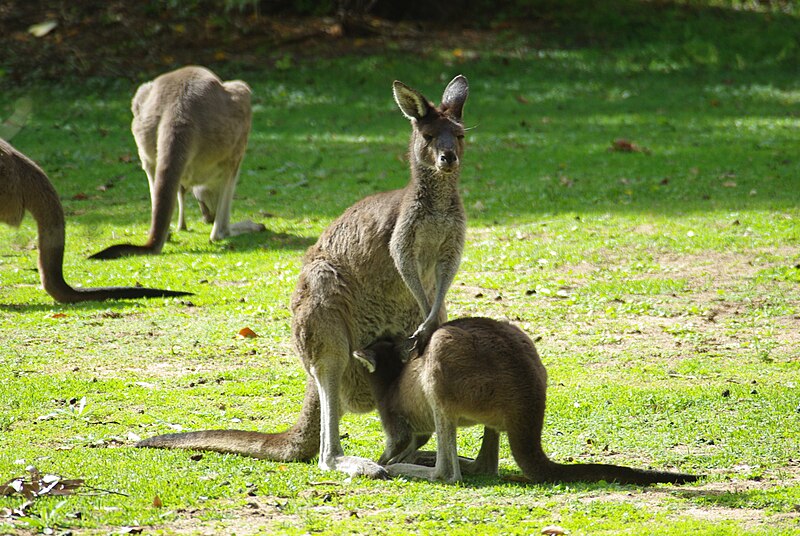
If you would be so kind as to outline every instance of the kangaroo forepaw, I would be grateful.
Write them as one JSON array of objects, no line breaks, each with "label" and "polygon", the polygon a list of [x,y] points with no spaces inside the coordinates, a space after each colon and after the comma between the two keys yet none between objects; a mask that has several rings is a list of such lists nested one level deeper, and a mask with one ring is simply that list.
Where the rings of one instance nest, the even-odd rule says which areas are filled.
[{"label": "kangaroo forepaw", "polygon": [[406,341],[403,349],[407,360],[415,359],[423,354],[431,338],[432,330],[425,329],[424,327],[421,327]]}]

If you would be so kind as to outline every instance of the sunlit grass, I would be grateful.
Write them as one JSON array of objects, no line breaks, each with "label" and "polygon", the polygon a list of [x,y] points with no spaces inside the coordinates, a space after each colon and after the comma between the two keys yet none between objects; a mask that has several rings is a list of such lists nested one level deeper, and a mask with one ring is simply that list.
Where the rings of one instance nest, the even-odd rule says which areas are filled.
[{"label": "sunlit grass", "polygon": [[[85,256],[119,240],[143,241],[148,228],[149,196],[129,130],[132,83],[95,80],[85,85],[44,83],[0,93],[2,111],[23,93],[34,97],[35,114],[13,143],[42,165],[59,191],[68,216],[66,278],[76,286],[140,284],[193,291],[191,298],[59,306],[38,287],[34,224],[28,218],[19,230],[0,228],[0,483],[23,474],[27,464],[121,493],[38,499],[30,510],[33,531],[52,526],[102,534],[135,524],[166,532],[330,532],[539,533],[544,525],[559,524],[576,534],[751,534],[796,532],[798,419],[796,390],[800,190],[797,177],[798,79],[785,64],[747,57],[743,67],[726,66],[727,51],[719,50],[716,67],[692,58],[685,45],[634,49],[538,48],[517,35],[506,48],[460,59],[446,48],[423,58],[402,52],[297,62],[293,69],[241,75],[252,87],[257,110],[232,218],[262,221],[268,232],[212,243],[193,203],[188,216],[189,232],[175,232],[161,256],[92,263]],[[399,481],[371,482],[324,473],[313,463],[274,463],[223,455],[131,449],[135,437],[214,426],[278,432],[293,423],[303,396],[304,374],[291,346],[289,300],[304,251],[342,210],[364,195],[404,185],[408,125],[391,100],[391,80],[402,79],[437,101],[443,84],[459,71],[470,77],[471,95],[466,108],[468,143],[461,186],[469,221],[467,249],[449,300],[450,316],[483,315],[513,320],[535,338],[550,377],[544,447],[558,461],[598,461],[699,472],[710,476],[698,487],[641,490],[605,484],[526,486],[496,478],[470,478],[461,486]],[[384,439],[375,414],[347,416],[342,424],[347,453],[377,458]],[[460,433],[461,450],[474,454],[482,433],[474,428]],[[506,442],[502,441],[501,474],[518,474]],[[626,139],[648,152],[613,151],[616,139]],[[22,530],[22,523],[0,517],[0,530]],[[246,325],[259,335],[254,340],[236,337]],[[0,498],[0,507],[16,508],[20,497]]]}]

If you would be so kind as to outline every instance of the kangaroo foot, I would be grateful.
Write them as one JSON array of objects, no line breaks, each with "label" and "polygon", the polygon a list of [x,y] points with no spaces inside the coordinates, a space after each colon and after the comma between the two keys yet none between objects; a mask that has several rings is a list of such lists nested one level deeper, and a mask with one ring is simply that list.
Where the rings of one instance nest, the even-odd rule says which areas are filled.
[{"label": "kangaroo foot", "polygon": [[333,463],[325,464],[321,462],[320,467],[324,469],[340,471],[345,473],[352,477],[361,476],[373,479],[389,479],[389,474],[385,468],[370,460],[363,458],[352,456],[340,456],[333,459]]}]

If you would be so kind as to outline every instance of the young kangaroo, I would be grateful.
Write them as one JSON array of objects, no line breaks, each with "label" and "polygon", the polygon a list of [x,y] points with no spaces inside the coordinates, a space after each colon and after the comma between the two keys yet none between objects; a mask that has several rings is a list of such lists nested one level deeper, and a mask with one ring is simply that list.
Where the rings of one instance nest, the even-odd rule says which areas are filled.
[{"label": "young kangaroo", "polygon": [[[514,325],[485,318],[464,318],[447,322],[434,332],[427,349],[420,358],[403,365],[397,357],[401,349],[396,341],[382,340],[352,355],[372,371],[370,382],[386,435],[386,448],[378,463],[386,464],[390,474],[453,482],[462,480],[462,472],[497,474],[499,433],[506,430],[513,456],[527,478],[534,482],[613,481],[625,484],[645,485],[659,482],[682,483],[698,480],[696,475],[642,470],[606,464],[561,464],[551,461],[542,449],[541,440],[545,408],[547,373],[530,338]],[[480,452],[473,462],[459,462],[456,449],[456,427],[483,424],[485,432]],[[435,468],[401,462],[411,460],[416,451],[436,431],[438,444]]]},{"label": "young kangaroo", "polygon": [[57,301],[68,303],[84,301],[154,297],[183,296],[192,293],[147,288],[125,287],[92,288],[74,289],[65,282],[62,267],[65,244],[65,220],[62,206],[55,190],[42,169],[31,160],[4,141],[0,139],[0,221],[17,228],[20,224],[27,209],[37,222],[39,247],[39,273],[43,288]]},{"label": "young kangaroo", "polygon": [[190,66],[167,73],[139,87],[132,101],[132,129],[143,168],[148,178],[152,204],[149,237],[144,245],[119,244],[107,248],[89,257],[95,259],[110,259],[133,255],[159,254],[167,238],[176,200],[178,204],[178,230],[186,230],[185,215],[185,192],[190,189],[198,201],[205,221],[213,224],[210,239],[214,241],[239,234],[264,230],[265,226],[249,221],[229,224],[232,201],[251,125],[250,88],[242,81],[223,82],[212,72],[202,67]]},{"label": "young kangaroo", "polygon": [[386,477],[384,469],[370,460],[344,455],[339,432],[339,422],[344,411],[365,412],[375,408],[366,371],[350,354],[386,334],[415,334],[415,341],[420,349],[429,335],[445,317],[443,299],[459,266],[465,236],[465,216],[457,185],[464,147],[462,113],[468,94],[467,78],[458,75],[446,86],[440,107],[435,107],[416,90],[395,81],[394,97],[403,114],[411,120],[412,129],[409,154],[411,178],[406,188],[372,195],[351,206],[323,232],[316,244],[308,249],[291,303],[293,340],[309,376],[301,416],[295,427],[279,435],[228,430],[208,431],[160,436],[139,442],[140,447],[178,447],[231,452],[275,460],[308,460],[318,451],[320,468],[343,471],[351,475]]}]

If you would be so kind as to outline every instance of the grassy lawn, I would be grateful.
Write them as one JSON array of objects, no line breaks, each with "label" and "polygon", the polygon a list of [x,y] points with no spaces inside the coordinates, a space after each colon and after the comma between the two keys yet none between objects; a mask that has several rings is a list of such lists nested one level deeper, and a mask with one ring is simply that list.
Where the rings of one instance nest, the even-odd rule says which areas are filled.
[{"label": "grassy lawn", "polygon": [[[29,217],[20,229],[0,227],[0,484],[25,473],[26,466],[86,482],[75,495],[38,497],[30,506],[18,495],[0,498],[0,533],[97,534],[143,532],[150,534],[363,533],[538,534],[546,525],[559,525],[573,534],[800,534],[800,85],[797,63],[781,60],[781,45],[730,58],[695,39],[682,44],[602,48],[537,46],[535,36],[495,35],[491,47],[441,46],[410,52],[403,48],[324,59],[294,59],[243,70],[232,64],[216,69],[225,78],[243,78],[253,87],[255,119],[231,219],[263,221],[268,231],[211,244],[194,203],[188,215],[189,232],[174,233],[160,257],[91,262],[85,257],[122,239],[143,242],[149,225],[149,195],[129,127],[133,82],[103,80],[48,82],[0,91],[0,116],[7,117],[20,96],[34,99],[34,115],[12,143],[44,167],[61,196],[68,218],[65,276],[72,285],[141,285],[193,291],[191,298],[59,305],[41,290],[36,272],[35,226]],[[438,100],[443,86],[458,72],[469,77],[472,92],[465,109],[468,142],[461,188],[470,223],[464,259],[448,300],[450,317],[481,315],[512,320],[535,338],[551,380],[543,443],[556,461],[617,463],[706,474],[698,485],[639,488],[609,484],[523,485],[507,477],[519,474],[506,443],[501,443],[501,478],[469,478],[457,486],[400,480],[375,482],[322,472],[312,463],[275,463],[217,454],[133,449],[136,438],[183,429],[232,428],[278,432],[294,422],[302,399],[305,375],[290,344],[288,304],[304,251],[332,219],[365,194],[403,186],[408,176],[404,156],[409,127],[391,98],[391,81],[398,78]],[[383,437],[376,413],[346,416],[342,426],[346,453],[378,459]],[[476,428],[459,433],[461,454],[476,453],[481,431]],[[256,331],[257,338],[236,337],[244,326]]]}]

